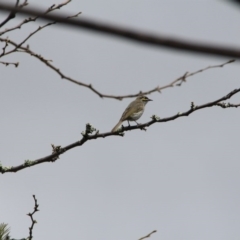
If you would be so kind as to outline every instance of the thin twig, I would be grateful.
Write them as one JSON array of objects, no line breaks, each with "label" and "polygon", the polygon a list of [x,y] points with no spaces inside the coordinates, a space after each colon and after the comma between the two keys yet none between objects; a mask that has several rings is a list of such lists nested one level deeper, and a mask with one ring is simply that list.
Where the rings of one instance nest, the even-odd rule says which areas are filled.
[{"label": "thin twig", "polygon": [[[20,23],[16,26],[8,29],[3,30],[5,31],[0,32],[0,36],[6,33],[14,30],[19,29],[25,24],[29,22],[31,22],[36,21],[39,17],[37,16],[35,17],[30,17],[26,19],[25,19]],[[55,5],[55,4],[48,8],[44,13],[45,14],[47,14],[53,11],[61,9],[62,7],[66,5],[70,2],[72,1],[70,0],[68,0],[64,2],[57,5]],[[21,5],[18,7],[20,8],[24,6],[28,5],[28,4],[27,0],[25,0],[25,2]]]},{"label": "thin twig", "polygon": [[16,63],[12,62],[6,62],[0,61],[0,63],[6,66],[13,65],[16,67],[18,67],[19,63],[20,62],[14,62]]},{"label": "thin twig", "polygon": [[166,85],[160,87],[160,86],[157,87],[147,92],[143,92],[144,95],[146,95],[156,91],[160,92],[162,90],[171,87],[177,86],[181,86],[183,82],[186,82],[186,79],[189,77],[205,71],[210,69],[217,68],[221,68],[228,64],[235,62],[235,60],[233,59],[219,65],[211,65],[202,69],[192,72],[191,73],[187,72],[182,76],[176,79],[170,83]]},{"label": "thin twig", "polygon": [[155,230],[153,231],[147,235],[139,239],[140,240],[141,240],[151,237],[152,234],[158,232]]},{"label": "thin twig", "polygon": [[17,7],[22,8],[28,5],[28,0],[24,0],[24,2]]},{"label": "thin twig", "polygon": [[[14,18],[15,18],[15,15],[16,11],[14,9],[12,10],[11,11],[6,19],[1,23],[0,24],[0,28],[3,26],[9,21]],[[15,8],[17,8],[19,3],[19,0],[16,0]]]},{"label": "thin twig", "polygon": [[[156,123],[169,122],[181,117],[188,116],[194,112],[199,110],[205,108],[216,106],[218,106],[221,102],[231,98],[234,95],[240,92],[240,88],[232,91],[228,94],[214,101],[201,105],[197,106],[192,102],[189,110],[182,113],[178,113],[170,117],[163,118],[161,119],[155,115],[152,116],[152,120],[146,123],[133,126],[122,127],[121,131],[113,132],[100,133],[89,124],[86,125],[86,130],[82,133],[83,137],[78,141],[64,147],[52,145],[53,153],[45,157],[35,160],[27,160],[22,164],[17,166],[5,167],[0,164],[0,171],[2,174],[8,172],[16,172],[26,168],[46,162],[53,162],[59,159],[59,156],[73,148],[81,146],[90,140],[112,136],[124,136],[124,132],[138,129],[142,130],[147,128],[152,125]],[[93,131],[96,131],[96,133],[92,134]]]},{"label": "thin twig", "polygon": [[96,32],[100,33],[104,33],[110,35],[120,37],[129,40],[141,43],[155,46],[160,47],[165,47],[173,49],[182,50],[191,52],[218,56],[227,57],[240,58],[240,48],[232,48],[231,46],[215,44],[196,42],[174,38],[168,37],[161,35],[152,34],[127,28],[121,27],[114,25],[102,23],[100,21],[96,21],[89,19],[69,19],[67,18],[69,14],[52,14],[50,15],[38,9],[39,8],[18,9],[6,4],[0,4],[0,9],[4,11],[11,11],[13,10],[23,15],[32,15],[45,20],[55,21],[63,24]]},{"label": "thin twig", "polygon": [[31,240],[33,237],[33,230],[34,226],[37,222],[33,217],[34,214],[38,211],[40,210],[38,208],[39,206],[37,202],[37,200],[35,196],[36,195],[33,195],[34,203],[34,209],[32,213],[30,213],[26,214],[30,217],[32,223],[30,227],[29,228],[29,235],[28,239]]},{"label": "thin twig", "polygon": [[[14,52],[19,48],[30,38],[35,34],[41,30],[47,27],[57,23],[58,22],[50,22],[52,23],[48,23],[42,26],[39,26],[36,30],[31,33],[20,43],[12,50],[6,53],[5,55],[6,55],[10,54]],[[67,17],[69,18],[74,18],[80,16],[78,15],[82,13],[80,12],[72,16]]]},{"label": "thin twig", "polygon": [[5,43],[3,48],[2,49],[2,53],[0,54],[0,58],[6,54],[6,50],[8,46],[8,40],[9,40],[7,37],[5,40],[4,38],[4,43]]}]

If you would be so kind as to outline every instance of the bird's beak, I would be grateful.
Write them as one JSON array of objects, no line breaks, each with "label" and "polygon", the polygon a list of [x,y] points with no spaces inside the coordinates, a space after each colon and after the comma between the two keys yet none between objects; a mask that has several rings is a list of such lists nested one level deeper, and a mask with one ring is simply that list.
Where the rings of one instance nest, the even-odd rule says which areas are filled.
[{"label": "bird's beak", "polygon": [[154,101],[152,99],[148,99],[148,101]]}]

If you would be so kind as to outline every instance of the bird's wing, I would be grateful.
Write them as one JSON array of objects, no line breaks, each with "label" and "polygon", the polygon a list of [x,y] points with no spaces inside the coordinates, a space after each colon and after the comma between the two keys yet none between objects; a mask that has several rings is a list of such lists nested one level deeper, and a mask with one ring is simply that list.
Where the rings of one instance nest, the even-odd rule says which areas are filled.
[{"label": "bird's wing", "polygon": [[137,103],[135,102],[131,102],[126,109],[122,115],[121,120],[122,121],[124,121],[128,119],[130,115],[131,116],[133,113],[137,112],[135,113],[142,111],[144,107],[142,103],[141,102]]}]

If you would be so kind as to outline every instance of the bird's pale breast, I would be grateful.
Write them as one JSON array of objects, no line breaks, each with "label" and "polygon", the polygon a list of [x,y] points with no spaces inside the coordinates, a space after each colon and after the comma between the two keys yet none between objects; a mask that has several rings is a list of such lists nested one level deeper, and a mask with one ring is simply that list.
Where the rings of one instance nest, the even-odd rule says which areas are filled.
[{"label": "bird's pale breast", "polygon": [[142,115],[144,111],[142,110],[143,111],[136,112],[131,114],[128,119],[130,121],[135,121],[139,119]]}]

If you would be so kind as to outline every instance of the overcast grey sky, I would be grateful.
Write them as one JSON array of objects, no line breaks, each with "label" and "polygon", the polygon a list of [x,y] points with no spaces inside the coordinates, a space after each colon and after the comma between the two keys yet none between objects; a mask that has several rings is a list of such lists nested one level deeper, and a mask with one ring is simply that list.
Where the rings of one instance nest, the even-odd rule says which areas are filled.
[{"label": "overcast grey sky", "polygon": [[[36,194],[41,209],[34,216],[38,223],[34,228],[34,239],[40,240],[53,239],[118,240],[138,239],[154,230],[158,231],[150,239],[179,240],[211,240],[240,239],[240,214],[239,109],[223,109],[215,107],[198,111],[190,116],[170,122],[152,125],[146,132],[140,130],[127,132],[123,138],[115,136],[88,142],[82,147],[76,148],[61,156],[57,162],[38,165],[21,171],[15,174],[9,173],[0,176],[0,222],[8,223],[11,228],[11,237],[22,238],[27,236],[31,220],[25,215],[33,209],[32,194]],[[1,163],[6,166],[19,165],[27,159],[33,160],[51,154],[51,143],[64,146],[79,140],[86,123],[90,123],[102,132],[110,131],[117,122],[125,108],[133,99],[120,100],[102,99],[87,89],[80,87],[60,78],[57,74],[32,57],[19,53],[0,60],[19,61],[21,65],[17,68],[0,65],[0,108],[1,114],[0,135]],[[147,46],[108,36],[96,34],[59,25],[54,25],[40,32],[29,40],[31,49],[49,59],[68,76],[87,83],[91,83],[101,92],[111,94],[129,94],[166,84],[188,71],[194,71],[210,65],[220,64],[230,59],[199,55]],[[226,1],[208,0],[153,0],[149,1],[137,0],[120,1],[94,0],[82,1],[74,0],[61,11],[73,14],[81,10],[82,16],[160,34],[182,37],[192,40],[239,46],[240,32],[240,8]],[[156,93],[149,95],[153,101],[147,105],[146,110],[139,122],[144,123],[154,114],[163,118],[188,110],[192,101],[199,105],[220,98],[239,86],[239,61],[223,68],[209,70],[188,79],[187,83],[178,88],[165,89],[162,94]],[[30,32],[44,22],[39,22],[28,24],[8,36],[19,42]],[[30,0],[31,5],[46,8],[59,1],[41,0]],[[17,17],[4,27],[15,26],[23,18]],[[234,103],[240,103],[240,94],[230,100]],[[0,20],[5,19],[6,14],[1,12]]]}]

